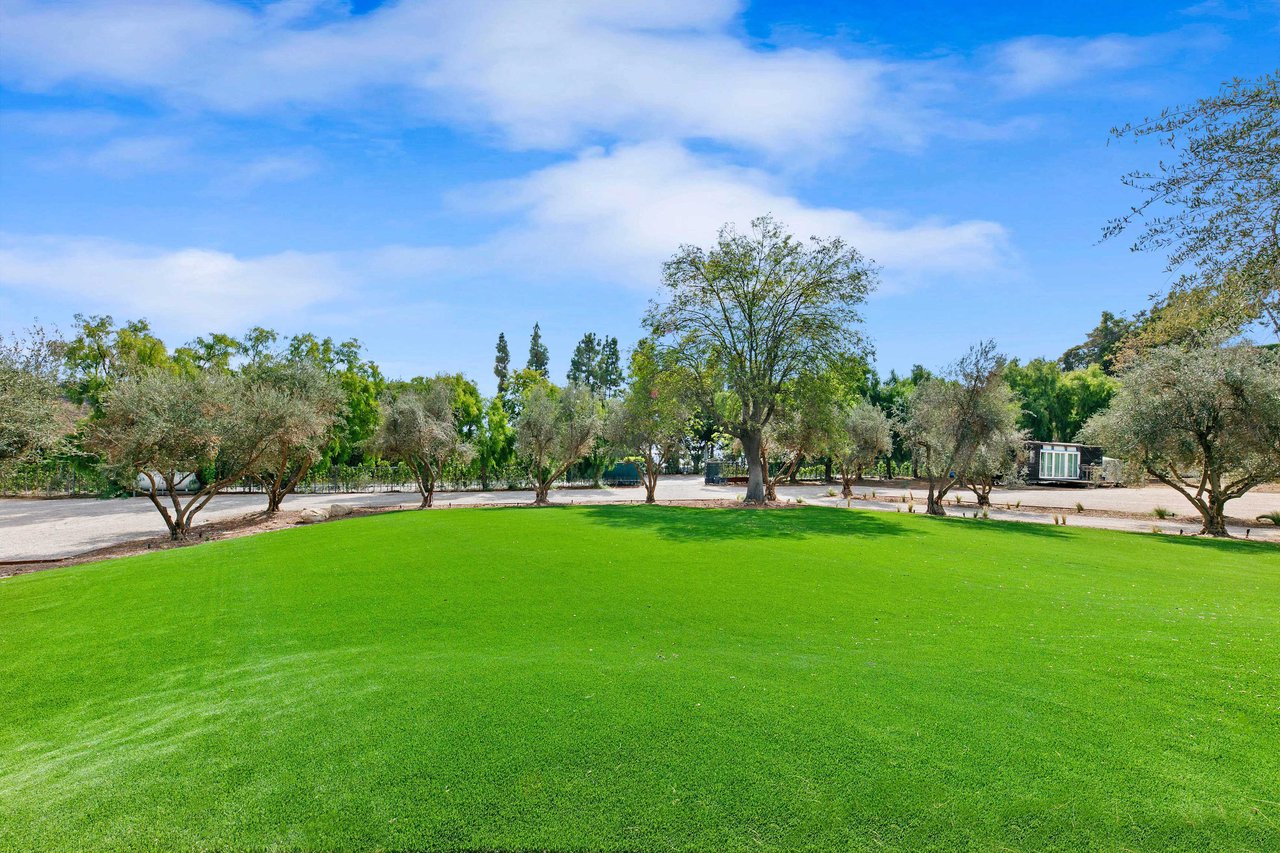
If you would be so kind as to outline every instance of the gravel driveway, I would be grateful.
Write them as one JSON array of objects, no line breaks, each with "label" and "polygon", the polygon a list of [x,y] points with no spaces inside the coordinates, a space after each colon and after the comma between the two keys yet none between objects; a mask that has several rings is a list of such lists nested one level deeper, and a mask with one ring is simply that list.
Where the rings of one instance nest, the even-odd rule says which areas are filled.
[{"label": "gravel driveway", "polygon": [[[0,499],[0,561],[62,558],[122,542],[161,535],[166,530],[158,513],[146,498],[115,499]],[[1028,510],[1033,507],[1066,509],[1069,525],[1149,532],[1155,526],[1168,533],[1193,533],[1200,527],[1191,506],[1173,490],[1161,485],[1135,489],[1062,489],[1026,488],[994,493],[992,518],[1051,524],[1050,516]],[[286,509],[325,508],[335,504],[365,507],[418,506],[417,493],[363,493],[342,495],[300,495],[287,498]],[[733,499],[744,492],[743,486],[705,486],[700,476],[665,476],[658,485],[658,498],[666,500]],[[201,522],[224,520],[260,510],[266,505],[263,496],[231,494],[217,496],[198,517]],[[437,492],[437,506],[532,502],[533,494],[527,491]],[[595,490],[577,489],[553,492],[556,503],[592,503],[643,500],[642,488],[606,488]],[[1246,519],[1280,509],[1280,493],[1255,492],[1228,505],[1229,515]],[[877,498],[854,501],[854,507],[904,512],[903,504],[884,500],[906,496],[908,489],[867,484],[856,491],[868,499],[873,489]],[[844,500],[827,496],[828,486],[780,486],[779,497],[818,504],[845,505]],[[1157,506],[1172,510],[1178,517],[1165,521],[1075,515],[1077,501],[1088,509],[1150,514]],[[1251,529],[1251,537],[1280,541],[1279,529],[1260,526]],[[948,511],[973,513],[973,497],[968,491],[956,491],[967,506]],[[917,488],[911,492],[921,512],[925,495]],[[1002,505],[1022,502],[1022,510],[1004,510]],[[1243,537],[1244,528],[1232,532]]]}]

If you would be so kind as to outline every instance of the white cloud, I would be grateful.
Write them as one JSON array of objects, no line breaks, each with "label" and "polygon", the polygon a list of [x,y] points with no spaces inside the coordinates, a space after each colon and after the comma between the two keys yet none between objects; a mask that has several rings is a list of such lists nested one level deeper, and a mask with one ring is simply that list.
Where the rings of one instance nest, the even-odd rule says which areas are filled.
[{"label": "white cloud", "polygon": [[164,135],[146,135],[142,136],[125,136],[114,138],[95,148],[83,149],[70,149],[42,160],[44,166],[83,168],[114,177],[130,176],[138,174],[171,171],[185,167],[191,162],[190,142],[183,138]]},{"label": "white cloud", "polygon": [[766,154],[822,156],[849,150],[848,141],[915,146],[931,135],[989,136],[993,129],[973,120],[977,101],[1000,95],[1025,96],[1150,64],[1206,34],[1184,31],[1146,36],[1112,35],[1072,38],[1032,35],[991,46],[968,58],[948,55],[903,61],[866,48],[855,56],[834,49],[831,42],[809,37],[804,46],[756,44],[742,34],[738,0],[554,0],[400,0],[359,16],[327,0],[285,0],[256,8],[211,0],[76,0],[54,4],[28,0],[0,0],[6,25],[0,29],[0,79],[35,92],[76,85],[159,98],[183,114],[198,111],[253,115],[324,111],[328,114],[383,112],[404,125],[458,123],[494,134],[510,146],[572,151],[586,144],[655,140],[706,140]]},{"label": "white cloud", "polygon": [[1102,75],[1108,75],[1156,62],[1182,42],[1181,37],[1170,34],[1143,36],[1113,34],[1094,37],[1075,37],[1029,36],[1006,41],[988,51],[989,73],[994,82],[1008,94],[1018,96],[1029,95],[1074,84]]},{"label": "white cloud", "polygon": [[8,0],[0,51],[0,74],[16,85],[41,92],[68,83],[155,94],[186,110],[194,106],[232,112],[358,104],[361,95],[397,93],[423,123],[449,118],[496,130],[515,146],[542,148],[574,147],[601,134],[631,138],[705,138],[764,151],[825,150],[841,139],[864,133],[898,134],[907,105],[894,97],[884,61],[844,58],[831,51],[793,48],[758,49],[734,34],[740,9],[733,0],[600,3],[576,0],[552,3],[515,0],[477,4],[455,0],[406,0],[361,16],[333,15],[323,3],[273,4],[260,11],[201,0],[91,0],[58,5]]},{"label": "white cloud", "polygon": [[194,248],[168,250],[94,238],[0,235],[0,284],[13,288],[52,292],[73,299],[75,310],[116,311],[151,319],[182,332],[206,331],[211,328],[239,328],[277,318],[288,318],[337,295],[352,280],[333,256],[287,252],[244,259],[225,252]]},{"label": "white cloud", "polygon": [[785,193],[762,171],[704,161],[675,144],[654,143],[605,151],[596,149],[521,179],[477,188],[460,214],[509,217],[513,222],[480,243],[461,245],[388,246],[342,252],[305,253],[292,251],[249,257],[201,248],[160,248],[87,237],[0,235],[0,287],[49,293],[72,308],[146,317],[181,334],[284,320],[292,323],[359,304],[390,310],[407,300],[449,302],[468,284],[500,281],[508,298],[524,285],[558,283],[569,277],[588,288],[656,289],[662,263],[683,241],[708,245],[726,220],[743,226],[760,213],[772,213],[800,236],[841,236],[882,266],[885,291],[998,276],[1012,265],[1005,230],[997,223],[979,220],[948,222],[811,206]]},{"label": "white cloud", "polygon": [[[1180,10],[1183,15],[1194,17],[1222,18],[1236,20],[1247,20],[1250,16],[1250,4],[1245,3],[1227,2],[1223,0],[1205,0]],[[1273,9],[1278,4],[1272,4]]]},{"label": "white cloud", "polygon": [[488,186],[468,202],[479,209],[518,214],[521,220],[477,250],[474,262],[546,276],[560,276],[567,270],[646,289],[657,285],[661,263],[683,242],[707,245],[724,222],[733,221],[743,228],[756,216],[770,212],[799,236],[841,236],[882,266],[886,290],[923,286],[937,276],[951,280],[998,273],[1011,265],[1005,229],[997,223],[980,220],[949,222],[811,206],[784,192],[771,177],[759,170],[708,162],[673,144],[655,143],[618,148],[609,153],[598,149],[515,181]]},{"label": "white cloud", "polygon": [[51,110],[0,110],[0,128],[10,135],[20,134],[43,138],[89,138],[114,132],[125,126],[126,122],[122,116],[101,110],[79,109]]},{"label": "white cloud", "polygon": [[309,177],[321,168],[322,159],[316,152],[309,150],[267,154],[253,159],[243,164],[230,166],[215,182],[215,189],[220,193],[232,195],[247,193],[265,184],[294,182]]}]

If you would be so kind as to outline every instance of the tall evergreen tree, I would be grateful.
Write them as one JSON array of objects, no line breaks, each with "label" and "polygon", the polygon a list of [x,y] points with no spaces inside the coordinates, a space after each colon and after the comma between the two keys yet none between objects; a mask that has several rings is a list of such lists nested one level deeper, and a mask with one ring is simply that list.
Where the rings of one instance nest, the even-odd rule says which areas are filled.
[{"label": "tall evergreen tree", "polygon": [[567,376],[568,382],[584,385],[597,397],[605,398],[613,396],[622,386],[624,379],[617,338],[587,332],[575,347]]},{"label": "tall evergreen tree", "polygon": [[604,340],[597,364],[596,379],[600,392],[605,396],[611,396],[622,386],[624,377],[620,362],[618,342],[617,337],[609,337]]},{"label": "tall evergreen tree", "polygon": [[497,394],[499,398],[505,398],[508,384],[510,368],[510,354],[505,334],[500,332],[496,346],[496,354],[494,366],[494,373],[497,379]]},{"label": "tall evergreen tree", "polygon": [[542,340],[539,323],[535,323],[531,337],[527,369],[535,371],[545,378],[548,378],[549,360],[549,352]]},{"label": "tall evergreen tree", "polygon": [[587,332],[578,343],[574,350],[567,375],[567,381],[571,384],[579,384],[588,387],[594,394],[598,393],[597,372],[597,361],[600,355],[600,344],[595,334],[591,332]]}]

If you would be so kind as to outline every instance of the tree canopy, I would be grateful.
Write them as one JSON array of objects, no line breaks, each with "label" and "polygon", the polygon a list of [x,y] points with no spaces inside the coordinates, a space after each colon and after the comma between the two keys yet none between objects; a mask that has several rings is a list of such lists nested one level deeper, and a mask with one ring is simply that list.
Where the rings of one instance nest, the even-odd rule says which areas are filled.
[{"label": "tree canopy", "polygon": [[378,454],[404,463],[413,474],[421,496],[421,508],[432,506],[436,485],[447,464],[454,459],[470,460],[474,453],[474,447],[462,438],[455,419],[455,387],[447,377],[413,383],[383,403],[383,417],[369,445]]},{"label": "tree canopy", "polygon": [[499,398],[505,397],[507,390],[507,385],[510,372],[510,351],[504,333],[500,332],[496,344],[495,360],[493,372],[497,380],[497,394]]},{"label": "tree canopy", "polygon": [[[820,371],[847,355],[867,349],[858,327],[862,320],[858,309],[875,284],[876,268],[855,249],[839,238],[797,240],[769,215],[754,219],[747,233],[725,224],[710,250],[686,244],[663,266],[664,303],[652,303],[644,320],[654,336],[696,374],[712,376],[735,396],[737,405],[722,426],[741,441],[749,468],[747,502],[765,501],[764,471],[760,460],[762,433],[776,411],[784,385],[807,371]],[[712,385],[706,384],[707,411],[716,411],[710,400]]]},{"label": "tree canopy", "polygon": [[253,405],[275,414],[261,457],[250,473],[262,486],[268,497],[268,512],[276,512],[330,445],[336,432],[341,430],[344,393],[336,378],[310,363],[302,361],[284,361],[247,366],[245,370]]},{"label": "tree canopy", "polygon": [[529,352],[526,369],[537,373],[544,378],[549,377],[549,350],[543,342],[539,324],[535,323],[530,339]]},{"label": "tree canopy", "polygon": [[[102,399],[101,415],[91,425],[88,447],[128,478],[140,477],[148,483],[147,496],[163,518],[173,539],[185,538],[198,514],[219,491],[250,474],[262,459],[281,414],[266,395],[254,393],[244,377],[212,371],[178,374],[154,367],[115,382]],[[209,472],[203,481],[192,483],[196,473]]]},{"label": "tree canopy", "polygon": [[55,453],[65,448],[67,437],[73,427],[76,410],[64,397],[62,386],[62,344],[44,328],[35,326],[24,335],[16,335],[7,339],[0,334],[0,464],[28,461],[45,454]]},{"label": "tree canopy", "polygon": [[616,337],[600,336],[588,331],[576,346],[570,362],[566,380],[571,384],[582,384],[601,398],[612,396],[621,386],[624,378],[620,362],[620,353]]},{"label": "tree canopy", "polygon": [[552,485],[567,469],[590,451],[601,427],[599,403],[589,390],[579,384],[560,389],[546,381],[533,383],[524,392],[521,408],[515,424],[516,446],[525,463],[535,491],[535,505],[549,504],[549,492]]},{"label": "tree canopy", "polygon": [[687,433],[692,412],[691,376],[678,365],[671,364],[669,355],[659,350],[650,339],[642,339],[633,351],[629,363],[627,387],[621,397],[612,401],[605,424],[605,434],[610,444],[623,454],[633,455],[640,458],[647,503],[654,503],[658,475],[667,461],[680,451],[681,442]]},{"label": "tree canopy", "polygon": [[852,484],[863,476],[864,470],[875,464],[876,460],[891,453],[893,448],[892,420],[882,409],[865,399],[852,404],[846,403],[839,406],[835,430],[830,438],[827,448],[840,474],[842,485],[842,496],[848,498],[853,495]]},{"label": "tree canopy", "polygon": [[[1216,333],[1230,335],[1261,319],[1280,338],[1280,74],[1280,70],[1252,80],[1234,79],[1222,86],[1218,94],[1162,110],[1158,115],[1112,129],[1114,138],[1153,139],[1172,151],[1172,158],[1124,176],[1123,182],[1143,195],[1127,214],[1109,221],[1103,236],[1112,237],[1137,227],[1133,250],[1167,252],[1169,270],[1181,275],[1169,297],[1156,305],[1162,309],[1188,307],[1179,295],[1199,294],[1189,305],[1202,309],[1201,319],[1216,325]],[[1177,317],[1178,311],[1154,315],[1152,333],[1159,336],[1161,323]]]},{"label": "tree canopy", "polygon": [[1241,496],[1257,485],[1280,477],[1280,353],[1241,344],[1228,347],[1183,348],[1171,345],[1143,352],[1120,377],[1120,386],[1108,409],[1091,418],[1082,433],[1085,440],[1102,445],[1112,454],[1127,461],[1134,473],[1152,476],[1181,493],[1203,517],[1203,533],[1226,537],[1225,507],[1228,501]]},{"label": "tree canopy", "polygon": [[973,347],[941,377],[930,377],[915,387],[907,403],[905,417],[900,428],[904,438],[912,448],[923,476],[928,480],[927,512],[932,515],[946,515],[943,501],[952,487],[972,474],[982,448],[991,444],[996,437],[1016,430],[1017,403],[1014,393],[1003,377],[1005,362],[992,341],[985,341]]}]

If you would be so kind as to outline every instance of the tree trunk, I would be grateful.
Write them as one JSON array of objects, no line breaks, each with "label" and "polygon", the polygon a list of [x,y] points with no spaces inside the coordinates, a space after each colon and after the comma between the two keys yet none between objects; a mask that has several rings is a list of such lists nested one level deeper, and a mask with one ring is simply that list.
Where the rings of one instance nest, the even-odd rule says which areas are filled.
[{"label": "tree trunk", "polygon": [[534,506],[545,506],[550,505],[549,494],[549,483],[535,482],[535,495]]},{"label": "tree trunk", "polygon": [[431,508],[435,484],[434,479],[434,473],[429,469],[426,470],[415,468],[414,472],[422,499],[420,504],[419,509]]},{"label": "tree trunk", "polygon": [[646,464],[644,476],[644,482],[646,493],[645,504],[653,504],[656,502],[656,486],[661,463],[652,459],[651,457],[646,457]]},{"label": "tree trunk", "polygon": [[943,500],[945,493],[945,489],[935,489],[935,485],[932,477],[929,481],[927,501],[926,513],[933,516],[946,516],[945,508],[943,505]]},{"label": "tree trunk", "polygon": [[1225,520],[1225,502],[1220,502],[1212,498],[1204,503],[1204,507],[1201,511],[1203,519],[1203,529],[1200,533],[1215,537],[1230,537]]},{"label": "tree trunk", "polygon": [[744,431],[740,437],[748,467],[748,481],[745,502],[751,504],[762,504],[766,501],[765,482],[761,454],[762,431],[758,429]]},{"label": "tree trunk", "polygon": [[167,509],[160,501],[157,492],[157,484],[154,477],[148,472],[143,471],[143,474],[149,482],[150,486],[148,497],[162,516],[172,540],[176,540],[180,538],[178,528],[175,524],[171,515]]},{"label": "tree trunk", "polygon": [[762,444],[761,459],[762,475],[765,488],[765,495],[766,501],[777,501],[776,486],[777,478],[771,475],[769,464],[768,456]]},{"label": "tree trunk", "polygon": [[848,499],[852,497],[853,495],[852,483],[849,477],[842,475],[842,497]]}]

